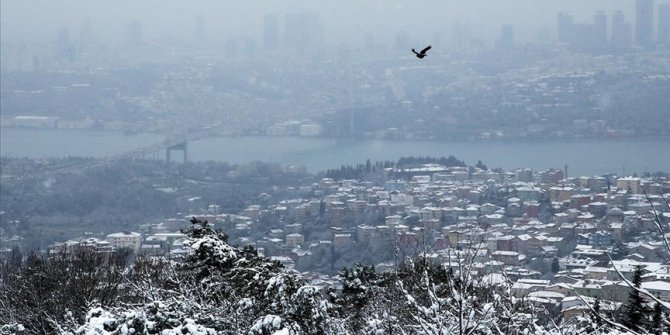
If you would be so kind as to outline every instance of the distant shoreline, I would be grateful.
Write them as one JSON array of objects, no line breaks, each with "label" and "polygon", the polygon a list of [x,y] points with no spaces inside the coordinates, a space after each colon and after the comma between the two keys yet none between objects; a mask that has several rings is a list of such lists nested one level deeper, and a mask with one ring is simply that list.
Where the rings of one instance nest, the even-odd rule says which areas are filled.
[{"label": "distant shoreline", "polygon": [[[455,142],[494,142],[517,141],[526,141],[530,140],[535,141],[595,140],[616,141],[633,139],[665,138],[670,139],[670,135],[629,134],[610,137],[611,136],[585,136],[581,135],[575,136],[553,137],[548,136],[542,137],[527,136],[491,138],[475,137],[446,139],[436,138],[406,138],[388,137],[384,138],[370,137],[321,136],[279,135],[255,134],[216,134],[203,138],[281,138],[314,139],[353,140],[353,141],[368,140],[374,140],[394,142],[444,142],[448,143]],[[152,131],[129,129],[82,128],[37,127],[2,125],[0,129],[47,131],[99,132],[102,133],[123,133],[124,136],[145,135],[155,135],[167,137],[169,136],[161,131]]]}]

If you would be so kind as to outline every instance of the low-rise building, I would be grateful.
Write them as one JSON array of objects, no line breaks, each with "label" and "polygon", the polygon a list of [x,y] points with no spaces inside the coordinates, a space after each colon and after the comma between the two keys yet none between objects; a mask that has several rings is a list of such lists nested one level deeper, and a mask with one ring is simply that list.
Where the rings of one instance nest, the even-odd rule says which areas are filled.
[{"label": "low-rise building", "polygon": [[110,234],[105,238],[115,248],[130,248],[136,252],[140,249],[141,245],[141,234],[136,232],[125,231],[117,233]]}]

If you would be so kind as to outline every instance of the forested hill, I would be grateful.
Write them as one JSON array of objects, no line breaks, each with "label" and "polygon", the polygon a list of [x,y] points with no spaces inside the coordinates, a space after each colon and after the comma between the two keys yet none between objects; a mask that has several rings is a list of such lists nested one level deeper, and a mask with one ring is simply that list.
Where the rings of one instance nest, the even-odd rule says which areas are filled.
[{"label": "forested hill", "polygon": [[[241,165],[230,165],[225,163],[205,162],[170,165],[160,161],[145,161],[123,160],[98,164],[91,158],[70,158],[35,160],[1,157],[0,168],[3,174],[0,196],[0,211],[4,214],[0,226],[10,236],[16,235],[25,238],[24,249],[44,249],[54,242],[61,242],[87,232],[107,234],[123,230],[137,230],[139,225],[159,221],[179,213],[187,213],[197,204],[187,200],[196,197],[207,199],[205,206],[212,203],[219,204],[223,212],[237,212],[256,202],[259,194],[264,193],[280,197],[287,188],[313,177],[299,171],[288,171],[280,165],[258,162]],[[87,164],[92,166],[82,171],[45,174],[39,172],[46,170],[59,170],[77,164]]]}]

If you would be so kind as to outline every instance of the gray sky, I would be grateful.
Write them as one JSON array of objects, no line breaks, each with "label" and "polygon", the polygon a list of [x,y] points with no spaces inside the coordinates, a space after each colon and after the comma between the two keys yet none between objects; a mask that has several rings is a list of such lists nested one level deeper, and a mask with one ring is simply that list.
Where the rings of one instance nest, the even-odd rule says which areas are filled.
[{"label": "gray sky", "polygon": [[605,10],[609,17],[616,9],[623,9],[628,22],[634,23],[634,0],[470,0],[466,1],[444,0],[262,0],[255,1],[201,0],[1,0],[2,38],[4,42],[25,41],[29,43],[54,43],[58,29],[67,26],[73,38],[78,36],[85,19],[90,20],[93,33],[97,38],[112,42],[122,39],[131,20],[142,21],[143,36],[148,40],[179,40],[191,38],[195,35],[196,16],[202,15],[207,33],[211,41],[224,41],[229,38],[250,37],[260,41],[264,14],[275,13],[281,18],[287,12],[318,12],[324,25],[325,37],[329,45],[337,45],[343,41],[351,41],[356,45],[361,43],[365,35],[373,33],[378,41],[389,44],[396,32],[405,31],[413,40],[429,42],[438,31],[447,41],[456,24],[468,25],[474,36],[490,43],[497,37],[502,24],[514,24],[516,40],[522,42],[533,40],[541,29],[548,30],[555,37],[556,15],[560,10],[574,13],[576,22],[591,22],[596,10]]}]

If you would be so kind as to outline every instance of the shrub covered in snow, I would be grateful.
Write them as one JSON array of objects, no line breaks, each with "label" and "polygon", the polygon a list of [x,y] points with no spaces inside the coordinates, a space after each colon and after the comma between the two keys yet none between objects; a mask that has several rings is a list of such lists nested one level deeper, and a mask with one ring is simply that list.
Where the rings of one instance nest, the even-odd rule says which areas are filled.
[{"label": "shrub covered in snow", "polygon": [[[19,334],[115,335],[146,334],[174,335],[181,334],[272,334],[279,335],[324,334],[571,334],[583,333],[598,334],[620,333],[622,328],[599,315],[597,309],[562,324],[554,324],[553,318],[543,317],[546,312],[513,297],[509,286],[502,282],[495,286],[481,285],[465,263],[455,273],[433,265],[421,257],[397,266],[394,272],[377,273],[372,267],[360,265],[341,271],[342,291],[329,290],[324,294],[303,280],[301,276],[262,256],[253,247],[238,247],[228,244],[226,234],[211,227],[207,222],[194,219],[187,231],[187,243],[194,251],[181,265],[158,259],[139,259],[129,271],[118,264],[112,281],[99,279],[98,284],[79,287],[73,284],[80,280],[97,277],[100,273],[92,264],[68,264],[81,259],[65,258],[56,263],[65,270],[52,270],[48,260],[37,261],[9,276],[10,281],[0,282],[0,330],[0,335]],[[68,293],[84,295],[66,299]],[[57,308],[61,296],[64,303],[62,308]],[[29,304],[21,304],[18,299],[25,299]],[[63,283],[53,284],[57,278]]]}]

